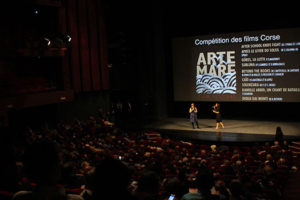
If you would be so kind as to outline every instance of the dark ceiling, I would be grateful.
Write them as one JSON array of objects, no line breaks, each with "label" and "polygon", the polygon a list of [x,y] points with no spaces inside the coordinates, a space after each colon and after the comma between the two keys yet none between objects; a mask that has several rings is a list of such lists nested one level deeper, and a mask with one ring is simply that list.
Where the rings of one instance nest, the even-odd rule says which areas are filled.
[{"label": "dark ceiling", "polygon": [[229,2],[217,1],[160,1],[156,0],[152,1],[148,0],[142,1],[138,1],[104,0],[105,10],[108,22],[109,30],[118,29],[122,29],[129,31],[136,31],[140,29],[147,29],[147,27],[152,26],[153,19],[157,15],[161,15],[161,19],[163,24],[163,30],[166,36],[189,35],[193,35],[243,31],[260,29],[281,28],[292,27],[299,26],[297,6],[282,2],[271,2],[268,4],[260,2],[252,1]]}]

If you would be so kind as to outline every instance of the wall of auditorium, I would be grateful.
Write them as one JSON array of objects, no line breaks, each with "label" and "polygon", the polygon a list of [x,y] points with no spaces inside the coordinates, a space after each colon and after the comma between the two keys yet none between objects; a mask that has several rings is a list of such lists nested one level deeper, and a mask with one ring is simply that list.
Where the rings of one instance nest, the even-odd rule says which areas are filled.
[{"label": "wall of auditorium", "polygon": [[57,104],[57,106],[56,119],[60,120],[64,120],[68,122],[72,121],[75,117],[76,118],[84,120],[88,118],[91,115],[95,117],[99,116],[98,115],[98,109],[102,109],[104,113],[110,111],[110,97],[109,93],[105,91],[100,91],[102,92],[90,92],[77,94],[75,97],[75,101]]},{"label": "wall of auditorium", "polygon": [[109,95],[107,92],[98,92],[88,92],[75,95],[75,100],[72,102],[64,102],[35,107],[31,107],[18,110],[12,110],[8,112],[8,122],[11,128],[17,131],[23,131],[25,127],[30,127],[35,129],[39,129],[46,124],[50,127],[55,127],[57,123],[61,121],[65,122],[70,123],[76,118],[81,120],[85,120],[91,115],[97,118],[98,114],[98,110],[101,108],[105,112],[109,111],[110,107],[109,99]]}]

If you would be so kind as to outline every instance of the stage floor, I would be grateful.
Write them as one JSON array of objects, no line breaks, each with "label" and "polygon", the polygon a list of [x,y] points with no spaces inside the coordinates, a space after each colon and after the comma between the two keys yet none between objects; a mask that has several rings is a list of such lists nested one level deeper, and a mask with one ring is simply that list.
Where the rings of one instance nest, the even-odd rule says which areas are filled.
[{"label": "stage floor", "polygon": [[164,134],[176,137],[198,140],[210,141],[231,142],[253,142],[274,141],[274,138],[277,126],[280,126],[283,132],[285,140],[300,140],[300,122],[289,122],[267,121],[241,120],[229,120],[223,119],[224,128],[215,129],[216,125],[215,119],[198,119],[199,125],[199,129],[197,128],[193,129],[191,124],[188,119],[184,118],[168,118],[146,125],[145,129],[146,128],[154,129]]}]

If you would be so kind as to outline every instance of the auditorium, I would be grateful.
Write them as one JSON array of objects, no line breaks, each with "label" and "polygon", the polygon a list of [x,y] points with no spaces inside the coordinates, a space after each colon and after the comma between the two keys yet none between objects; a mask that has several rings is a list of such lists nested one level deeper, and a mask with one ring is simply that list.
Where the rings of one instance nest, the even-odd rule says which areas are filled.
[{"label": "auditorium", "polygon": [[107,200],[298,200],[300,195],[300,26],[298,6],[290,2],[274,2],[270,4],[255,3],[240,5],[233,2],[149,0],[140,1],[104,0],[2,0],[0,8],[0,156],[0,200]]}]

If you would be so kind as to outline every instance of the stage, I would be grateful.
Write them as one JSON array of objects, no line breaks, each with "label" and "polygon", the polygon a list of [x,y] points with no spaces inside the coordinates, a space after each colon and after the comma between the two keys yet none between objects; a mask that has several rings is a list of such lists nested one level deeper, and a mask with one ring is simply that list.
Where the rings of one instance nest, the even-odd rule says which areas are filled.
[{"label": "stage", "polygon": [[198,119],[199,124],[199,128],[193,129],[191,124],[188,118],[168,118],[148,124],[144,128],[155,130],[166,136],[179,138],[180,139],[196,140],[200,141],[223,142],[273,142],[277,126],[280,126],[282,130],[284,135],[284,139],[289,141],[296,140],[300,140],[300,122],[289,122],[267,121],[243,120],[229,120],[223,119],[224,129],[222,128],[216,129],[216,123],[215,119]]}]

